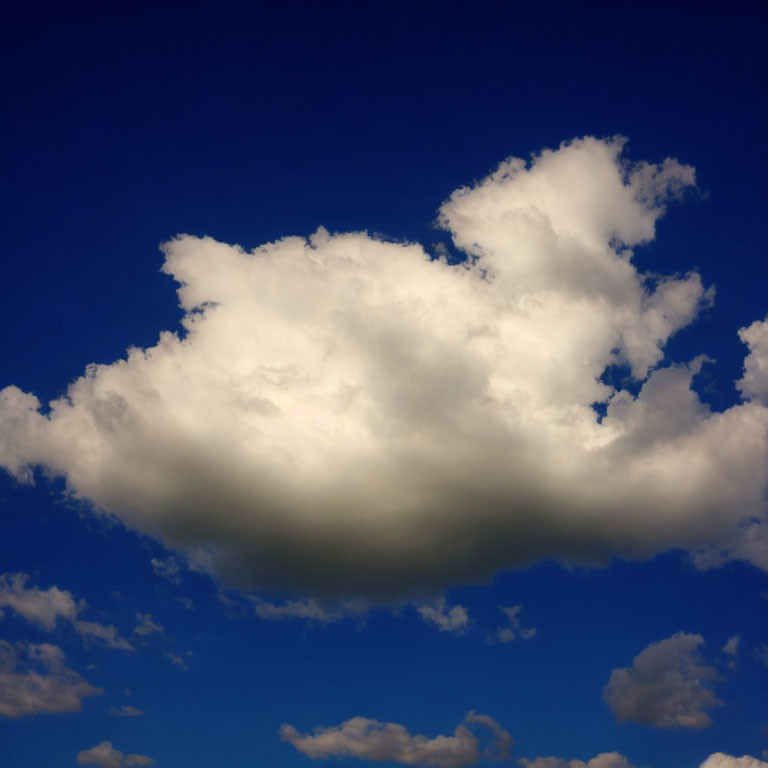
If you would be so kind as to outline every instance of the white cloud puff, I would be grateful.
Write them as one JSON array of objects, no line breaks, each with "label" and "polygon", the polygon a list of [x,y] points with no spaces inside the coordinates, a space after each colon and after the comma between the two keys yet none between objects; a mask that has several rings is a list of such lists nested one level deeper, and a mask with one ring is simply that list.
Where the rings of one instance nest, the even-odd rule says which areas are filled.
[{"label": "white cloud puff", "polygon": [[95,687],[66,665],[63,651],[57,646],[45,644],[18,643],[14,646],[0,639],[0,716],[13,718],[43,713],[61,713],[80,712],[83,698],[103,693],[101,689]]},{"label": "white cloud puff", "polygon": [[705,664],[699,651],[704,642],[700,635],[677,633],[671,637],[651,644],[636,656],[630,668],[614,669],[602,693],[619,721],[631,721],[662,728],[680,728],[697,729],[711,726],[711,719],[707,711],[720,704],[710,686],[719,677],[715,668]]},{"label": "white cloud puff", "polygon": [[627,757],[617,752],[612,752],[608,753],[602,753],[597,755],[586,762],[576,759],[570,760],[566,760],[556,757],[538,757],[532,760],[524,758],[520,758],[519,762],[523,768],[629,768],[630,765]]},{"label": "white cloud puff", "polygon": [[[673,547],[726,553],[768,568],[764,498],[768,472],[768,410],[762,402],[763,325],[741,331],[750,351],[741,388],[745,402],[715,414],[689,388],[704,359],[662,368],[664,343],[713,299],[697,273],[665,277],[638,273],[629,248],[652,240],[666,201],[694,182],[694,170],[673,160],[632,165],[622,159],[623,141],[586,138],[541,153],[529,163],[512,159],[475,186],[456,191],[440,209],[440,221],[469,259],[457,265],[431,258],[419,245],[385,242],[362,233],[287,238],[250,251],[184,235],[166,244],[164,270],[178,280],[185,335],[163,332],[154,348],[129,350],[126,359],[89,367],[46,412],[35,397],[10,385],[0,392],[0,464],[21,480],[31,480],[34,465],[65,478],[70,492],[186,554],[191,567],[205,567],[232,584],[332,594],[354,593],[388,597],[490,576],[496,571],[550,557],[592,562],[618,556],[641,559]],[[644,383],[638,397],[600,381],[613,364],[625,364]],[[608,407],[601,419],[592,404]]]},{"label": "white cloud puff", "polygon": [[90,749],[79,752],[77,756],[78,765],[89,766],[97,766],[101,768],[128,768],[154,765],[154,759],[136,754],[126,754],[114,748],[111,742],[103,741],[96,746]]},{"label": "white cloud puff", "polygon": [[28,586],[29,576],[22,573],[0,574],[0,609],[8,607],[29,621],[47,631],[52,631],[59,619],[68,621],[79,635],[87,640],[94,640],[107,647],[120,650],[133,651],[133,646],[120,635],[116,627],[112,625],[107,626],[100,623],[77,618],[87,605],[83,600],[76,601],[71,593],[53,586],[46,590]]},{"label": "white cloud puff", "polygon": [[[411,735],[403,725],[361,717],[351,718],[338,726],[327,728],[317,728],[312,735],[299,733],[293,726],[284,723],[280,730],[281,738],[303,754],[311,758],[352,757],[379,762],[393,762],[405,765],[428,766],[435,768],[462,768],[473,765],[482,758],[505,759],[509,757],[513,741],[508,732],[488,716],[470,712],[451,736],[437,736],[431,739],[422,735]],[[485,747],[472,728],[483,731],[488,743]]]},{"label": "white cloud puff", "polygon": [[701,764],[700,768],[768,768],[768,763],[749,756],[736,757],[721,753],[713,753]]}]

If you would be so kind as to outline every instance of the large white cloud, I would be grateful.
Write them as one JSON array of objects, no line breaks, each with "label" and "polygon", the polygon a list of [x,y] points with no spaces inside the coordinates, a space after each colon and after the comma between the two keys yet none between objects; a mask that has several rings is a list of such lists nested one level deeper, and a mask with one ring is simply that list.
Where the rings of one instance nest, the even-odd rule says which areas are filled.
[{"label": "large white cloud", "polygon": [[0,640],[0,716],[13,718],[43,713],[61,713],[80,712],[83,698],[103,693],[103,691],[82,678],[78,673],[66,666],[64,652],[57,646],[46,644],[34,644],[22,642],[15,645]]},{"label": "large white cloud", "polygon": [[[335,727],[315,729],[314,734],[301,734],[292,725],[284,724],[280,730],[281,738],[310,758],[352,757],[379,762],[394,762],[402,764],[435,768],[462,768],[476,764],[481,758],[504,759],[509,757],[513,741],[508,732],[488,716],[470,712],[451,736],[437,736],[431,739],[422,735],[411,735],[403,725],[361,717],[352,718]],[[486,747],[473,729],[485,732],[488,737]]]},{"label": "large white cloud", "polygon": [[[469,259],[456,266],[430,256],[418,245],[382,241],[362,233],[290,237],[247,253],[238,247],[184,235],[165,245],[165,270],[178,281],[186,335],[163,332],[155,348],[129,350],[126,359],[92,367],[44,412],[35,397],[12,386],[0,391],[0,465],[24,480],[36,464],[64,477],[72,493],[190,556],[192,563],[242,585],[389,596],[487,576],[499,569],[550,557],[592,561],[613,557],[643,558],[675,546],[768,565],[764,499],[768,469],[763,323],[741,332],[751,351],[741,389],[744,401],[723,413],[712,413],[689,387],[703,360],[662,368],[664,343],[713,299],[697,273],[673,277],[645,276],[633,267],[630,247],[652,240],[666,201],[694,182],[693,169],[675,162],[631,165],[622,159],[622,141],[586,138],[540,154],[529,164],[511,159],[478,185],[455,192],[440,210],[440,221]],[[645,383],[638,397],[600,381],[612,364],[625,364]],[[592,403],[608,406],[600,420]]]},{"label": "large white cloud", "polygon": [[634,658],[632,666],[628,668],[614,669],[603,693],[605,698],[619,721],[632,721],[656,727],[697,729],[711,726],[710,710],[720,704],[711,687],[719,677],[716,669],[705,663],[699,650],[704,641],[701,635],[678,633],[669,638],[650,644]]}]

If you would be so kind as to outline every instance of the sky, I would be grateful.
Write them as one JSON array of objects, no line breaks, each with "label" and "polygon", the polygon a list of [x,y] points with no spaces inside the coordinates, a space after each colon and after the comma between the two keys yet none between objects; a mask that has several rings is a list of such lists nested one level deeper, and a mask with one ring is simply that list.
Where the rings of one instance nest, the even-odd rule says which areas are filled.
[{"label": "sky", "polygon": [[4,768],[423,766],[434,768],[767,768],[768,759],[768,313],[765,233],[768,4],[741,0],[726,8],[697,3],[170,3],[16,3],[3,6],[0,39],[3,269],[0,308],[0,767]]}]

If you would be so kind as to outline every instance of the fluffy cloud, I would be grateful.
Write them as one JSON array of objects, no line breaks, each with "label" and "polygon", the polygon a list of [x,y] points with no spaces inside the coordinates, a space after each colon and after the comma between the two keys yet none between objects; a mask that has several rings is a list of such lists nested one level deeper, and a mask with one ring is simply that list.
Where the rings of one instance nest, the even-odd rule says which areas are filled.
[{"label": "fluffy cloud", "polygon": [[627,758],[623,755],[617,752],[612,752],[608,753],[601,753],[586,762],[576,759],[568,761],[555,757],[538,757],[532,760],[521,758],[519,761],[523,768],[629,768],[629,763]]},{"label": "fluffy cloud", "polygon": [[713,753],[701,764],[700,768],[768,768],[768,763],[749,756],[736,757],[720,753]]},{"label": "fluffy cloud", "polygon": [[[758,323],[740,333],[750,350],[741,384],[742,403],[713,414],[689,386],[705,360],[666,366],[663,349],[670,336],[693,320],[714,296],[696,272],[674,277],[641,274],[632,264],[632,247],[651,241],[666,204],[694,181],[694,171],[678,162],[628,164],[622,157],[623,141],[586,138],[540,154],[529,163],[512,158],[474,187],[457,190],[441,208],[439,220],[468,260],[458,264],[431,257],[418,245],[383,241],[361,233],[286,238],[248,252],[207,238],[181,236],[165,245],[165,271],[178,280],[185,334],[163,332],[154,348],[129,350],[126,359],[91,367],[44,411],[35,397],[10,385],[0,392],[0,465],[24,481],[37,465],[65,478],[71,493],[186,554],[191,567],[206,568],[233,584],[343,594],[352,592],[385,597],[486,577],[500,569],[551,557],[593,562],[613,557],[644,558],[673,547],[743,559],[768,569],[764,497],[768,476],[768,407],[763,403],[766,323]],[[613,365],[626,365],[643,385],[637,396],[600,380]]]},{"label": "fluffy cloud", "polygon": [[444,598],[439,598],[433,605],[425,604],[417,607],[417,612],[425,623],[430,624],[438,628],[439,632],[446,632],[462,633],[469,627],[469,617],[466,608],[460,605],[454,605],[449,609]]},{"label": "fluffy cloud", "polygon": [[[437,736],[431,739],[422,735],[411,735],[404,726],[361,717],[352,718],[337,726],[329,728],[317,728],[312,735],[300,734],[292,725],[284,724],[280,730],[281,738],[310,758],[352,757],[379,762],[393,762],[406,765],[427,766],[435,768],[461,768],[472,765],[482,758],[504,759],[509,757],[513,741],[509,733],[490,717],[470,712],[454,732],[453,736]],[[483,731],[488,738],[486,747],[470,728]]]},{"label": "fluffy cloud", "polygon": [[0,609],[5,607],[10,608],[31,622],[48,631],[52,631],[59,619],[69,621],[77,633],[86,639],[92,639],[107,647],[121,650],[134,651],[133,646],[120,635],[116,627],[79,619],[79,614],[86,607],[85,600],[76,601],[70,592],[59,590],[55,585],[46,590],[28,586],[29,576],[22,573],[0,575]]},{"label": "fluffy cloud", "polygon": [[83,698],[103,693],[101,689],[94,687],[66,665],[63,651],[57,645],[20,643],[14,646],[0,639],[0,715],[13,718],[42,713],[64,713],[81,711]]},{"label": "fluffy cloud", "polygon": [[678,633],[671,637],[651,644],[635,657],[631,668],[614,669],[602,693],[619,721],[634,721],[642,724],[664,728],[681,728],[698,729],[712,725],[707,711],[720,704],[709,686],[718,678],[717,671],[704,663],[698,648],[705,643],[700,635]]},{"label": "fluffy cloud", "polygon": [[152,766],[156,762],[151,758],[136,754],[126,754],[114,748],[110,741],[102,741],[101,743],[90,749],[79,752],[77,756],[78,765],[89,766],[97,766],[101,768],[127,768],[143,766]]},{"label": "fluffy cloud", "polygon": [[536,634],[536,628],[527,628],[522,625],[519,614],[522,609],[521,605],[514,606],[499,606],[499,610],[505,615],[509,622],[508,626],[499,627],[487,640],[491,643],[506,643],[513,642],[519,637],[525,640],[532,639]]}]

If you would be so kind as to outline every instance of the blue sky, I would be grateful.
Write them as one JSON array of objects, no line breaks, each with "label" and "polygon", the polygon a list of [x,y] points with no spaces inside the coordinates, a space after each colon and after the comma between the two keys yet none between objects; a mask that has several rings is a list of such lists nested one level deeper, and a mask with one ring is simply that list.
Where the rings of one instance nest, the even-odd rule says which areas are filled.
[{"label": "blue sky", "polygon": [[742,1],[725,11],[687,3],[637,5],[360,3],[29,4],[5,8],[2,26],[3,267],[0,348],[0,743],[7,768],[167,766],[506,765],[540,768],[655,768],[762,768],[768,760],[768,547],[765,494],[768,477],[768,341],[765,258],[766,4]]}]

